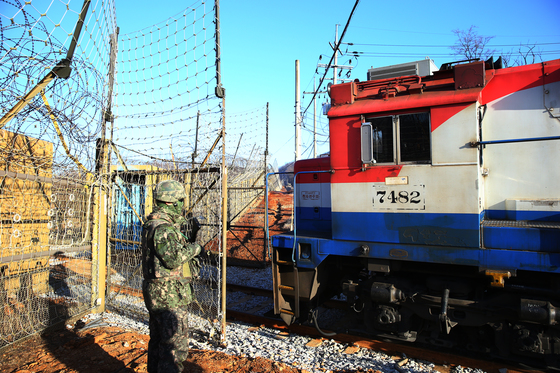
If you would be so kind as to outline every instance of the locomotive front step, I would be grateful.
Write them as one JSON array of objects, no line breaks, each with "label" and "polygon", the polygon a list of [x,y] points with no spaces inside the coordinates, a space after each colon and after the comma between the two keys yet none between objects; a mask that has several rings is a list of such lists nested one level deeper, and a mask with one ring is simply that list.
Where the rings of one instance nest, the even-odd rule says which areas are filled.
[{"label": "locomotive front step", "polygon": [[560,222],[554,221],[520,220],[483,220],[481,223],[483,242],[484,248],[497,249],[512,249],[526,251],[535,251],[554,252],[558,250],[558,242],[560,239]]}]

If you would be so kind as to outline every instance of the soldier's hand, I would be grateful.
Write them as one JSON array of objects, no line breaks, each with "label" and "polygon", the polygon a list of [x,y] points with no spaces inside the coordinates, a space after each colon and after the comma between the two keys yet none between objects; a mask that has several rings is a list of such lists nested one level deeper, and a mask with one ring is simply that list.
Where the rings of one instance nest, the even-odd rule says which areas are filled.
[{"label": "soldier's hand", "polygon": [[192,244],[192,245],[195,250],[193,257],[194,257],[198,256],[201,252],[202,251],[202,247],[197,243],[196,243]]},{"label": "soldier's hand", "polygon": [[207,258],[212,265],[217,265],[220,261],[220,251],[204,250],[203,256]]},{"label": "soldier's hand", "polygon": [[202,265],[199,257],[195,257],[191,259],[190,263],[192,270],[192,274],[194,278],[199,278],[200,272],[202,268]]},{"label": "soldier's hand", "polygon": [[183,234],[187,239],[188,242],[193,243],[196,241],[197,235],[200,229],[201,229],[201,225],[198,219],[197,218],[192,216],[192,213],[189,213],[185,218],[187,223],[181,226],[181,230]]},{"label": "soldier's hand", "polygon": [[197,238],[197,235],[200,229],[201,229],[201,225],[199,221],[196,217],[193,217],[191,223],[191,235],[190,235],[192,242],[195,242]]}]

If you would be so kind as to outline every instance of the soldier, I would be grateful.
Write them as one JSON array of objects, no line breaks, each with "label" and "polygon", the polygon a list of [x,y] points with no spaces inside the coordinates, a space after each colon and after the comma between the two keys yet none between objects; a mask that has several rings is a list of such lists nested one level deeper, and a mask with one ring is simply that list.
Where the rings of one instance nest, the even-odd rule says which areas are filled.
[{"label": "soldier", "polygon": [[185,193],[183,186],[178,181],[166,180],[157,184],[154,193],[155,206],[143,227],[142,240],[143,292],[144,300],[150,316],[149,324],[150,336],[148,351],[148,372],[170,373],[183,371],[183,361],[188,357],[188,336],[187,313],[188,304],[192,301],[193,293],[191,282],[191,266],[202,249],[195,241],[199,225],[183,233],[180,228],[188,225],[186,220],[182,215]]}]

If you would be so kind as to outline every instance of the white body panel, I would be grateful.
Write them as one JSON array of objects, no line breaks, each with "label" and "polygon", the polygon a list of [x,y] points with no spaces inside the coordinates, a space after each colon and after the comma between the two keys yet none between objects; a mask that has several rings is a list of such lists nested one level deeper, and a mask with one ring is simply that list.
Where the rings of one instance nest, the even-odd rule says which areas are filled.
[{"label": "white body panel", "polygon": [[306,208],[312,208],[316,207],[329,208],[331,207],[331,196],[330,183],[306,183],[302,184],[297,184],[296,187],[297,199],[296,206]]},{"label": "white body panel", "polygon": [[476,109],[477,105],[473,104],[452,117],[437,128],[432,133],[432,165],[445,164],[477,164],[478,158],[478,151],[476,147],[473,147],[468,143],[477,141],[478,125]]},{"label": "white body panel", "polygon": [[[403,167],[399,175],[408,177],[408,185],[392,185],[384,183],[348,183],[332,184],[333,212],[389,212],[428,213],[479,214],[478,177],[478,169],[477,165],[461,166],[451,166],[409,165]],[[392,204],[387,198],[393,190],[398,197],[400,191],[407,191],[408,203],[404,197]],[[419,194],[420,203],[412,203],[411,198],[417,196],[412,194],[416,190]],[[384,194],[378,193],[385,190]],[[380,201],[383,196],[384,202]]]},{"label": "white body panel", "polygon": [[[479,195],[479,180],[478,153],[476,147],[472,147],[469,143],[477,140],[476,136],[478,129],[476,110],[477,105],[473,104],[454,115],[433,131],[431,135],[431,141],[433,165],[403,165],[398,177],[406,180],[406,184],[390,185],[395,182],[393,177],[383,183],[355,183],[333,184],[333,212],[384,212],[391,211],[431,213],[479,214],[481,210]],[[376,193],[386,190],[385,196],[389,196],[392,190],[397,194],[402,191],[406,191],[409,195],[414,192],[420,193],[421,203],[380,203],[380,199],[384,195]],[[405,201],[406,197],[400,200]]]},{"label": "white body panel", "polygon": [[[560,140],[550,140],[486,145],[483,149],[483,167],[488,170],[488,175],[485,179],[485,208],[493,210],[505,210],[513,208],[524,210],[529,208],[528,204],[506,204],[506,200],[521,200],[525,199],[542,201],[547,199],[560,200],[560,168],[557,163],[560,159]],[[482,126],[482,140],[489,141],[560,136],[560,120],[551,116],[543,104],[543,87],[537,87],[513,93],[488,104]],[[555,101],[552,96],[557,96],[556,102],[560,102],[560,83],[548,84],[548,101]]]}]

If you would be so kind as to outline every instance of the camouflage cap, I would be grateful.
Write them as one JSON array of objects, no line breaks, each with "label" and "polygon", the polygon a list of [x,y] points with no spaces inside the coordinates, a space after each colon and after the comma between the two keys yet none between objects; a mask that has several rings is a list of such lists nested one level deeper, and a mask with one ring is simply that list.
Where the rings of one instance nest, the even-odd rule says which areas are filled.
[{"label": "camouflage cap", "polygon": [[157,184],[154,193],[154,198],[157,200],[167,202],[175,202],[182,199],[186,198],[186,194],[182,185],[178,182],[174,180],[166,180]]}]

